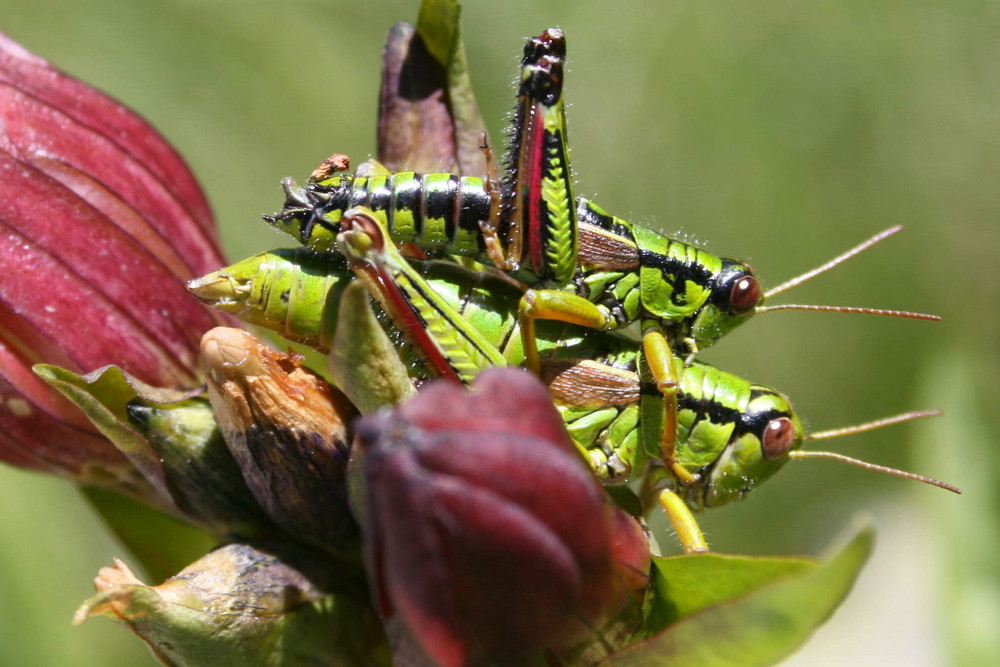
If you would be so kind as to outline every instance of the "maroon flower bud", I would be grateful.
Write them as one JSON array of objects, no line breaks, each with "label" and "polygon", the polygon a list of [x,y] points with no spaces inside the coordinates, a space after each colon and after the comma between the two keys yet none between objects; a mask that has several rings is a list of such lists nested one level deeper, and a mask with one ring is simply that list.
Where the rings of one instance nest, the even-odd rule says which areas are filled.
[{"label": "maroon flower bud", "polygon": [[223,263],[211,217],[197,184],[179,157],[149,125],[113,100],[69,77],[0,34],[0,402],[0,460],[35,469],[67,474],[86,483],[108,483],[130,472],[124,457],[88,423],[79,411],[31,373],[32,364],[47,361],[81,374],[112,363],[153,386],[197,385],[196,362],[200,336],[220,320],[186,294],[183,282]]},{"label": "maroon flower bud", "polygon": [[379,160],[392,171],[413,170],[426,173],[442,171],[467,175],[497,177],[490,151],[483,150],[483,142],[489,139],[471,86],[459,22],[460,6],[457,2],[423,3],[416,27],[403,21],[390,28],[383,52],[377,135]]},{"label": "maroon flower bud", "polygon": [[560,651],[580,643],[599,641],[601,628],[626,608],[628,588],[641,583],[650,557],[638,524],[611,503],[572,445],[542,383],[521,370],[499,369],[482,373],[471,391],[449,383],[433,383],[404,406],[363,419],[359,427],[360,451],[350,473],[361,477],[360,509],[369,573],[382,615],[401,632],[396,649],[412,640],[435,662],[445,667],[484,664],[523,664],[539,658],[546,649]]}]

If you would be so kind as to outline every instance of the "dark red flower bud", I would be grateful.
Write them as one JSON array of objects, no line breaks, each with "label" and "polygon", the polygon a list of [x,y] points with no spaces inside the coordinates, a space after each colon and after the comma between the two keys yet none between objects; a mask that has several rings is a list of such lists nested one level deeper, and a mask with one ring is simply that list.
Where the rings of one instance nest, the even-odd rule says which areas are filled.
[{"label": "dark red flower bud", "polygon": [[[638,524],[612,504],[571,443],[542,383],[522,370],[498,369],[484,372],[470,391],[450,383],[433,383],[402,407],[365,418],[359,427],[361,452],[350,473],[362,477],[361,510],[367,563],[382,614],[391,622],[399,624],[433,660],[444,667],[484,664],[523,664],[538,659],[546,649],[560,650],[583,641],[597,641],[601,627],[625,608],[628,588],[643,577],[649,556]],[[621,572],[630,571],[625,584]]]}]

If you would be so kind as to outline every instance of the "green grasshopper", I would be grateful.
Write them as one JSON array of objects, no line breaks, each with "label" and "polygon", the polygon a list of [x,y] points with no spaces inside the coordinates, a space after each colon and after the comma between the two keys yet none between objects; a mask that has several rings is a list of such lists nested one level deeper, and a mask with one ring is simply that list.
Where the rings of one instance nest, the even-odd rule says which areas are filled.
[{"label": "green grasshopper", "polygon": [[598,329],[618,329],[640,320],[655,320],[675,349],[686,355],[709,345],[754,314],[776,310],[800,309],[868,313],[938,319],[920,314],[876,309],[789,305],[763,307],[763,301],[828,270],[900,230],[897,226],[877,235],[826,264],[765,293],[747,262],[724,257],[612,216],[591,201],[574,198],[569,165],[562,87],[566,40],[560,30],[550,29],[526,43],[504,180],[498,184],[484,178],[443,173],[390,172],[371,160],[350,176],[346,156],[331,157],[301,188],[286,180],[284,209],[264,218],[314,250],[334,250],[343,212],[355,206],[368,207],[388,230],[396,245],[416,246],[426,252],[477,258],[512,274],[531,288],[525,296],[522,319],[558,319]]},{"label": "green grasshopper", "polygon": [[[539,328],[542,374],[577,446],[603,483],[620,484],[646,469],[650,454],[653,462],[646,495],[665,507],[687,551],[707,549],[691,510],[721,505],[742,497],[792,458],[840,455],[799,450],[802,442],[825,436],[819,433],[807,438],[787,398],[772,389],[758,386],[705,364],[675,362],[680,379],[673,457],[699,481],[687,485],[659,462],[660,452],[647,452],[639,441],[642,430],[664,427],[655,410],[651,419],[640,409],[640,395],[657,392],[641,382],[635,371],[638,343],[551,322]],[[355,271],[367,281],[403,333],[429,361],[430,373],[466,382],[484,366],[523,362],[512,299],[502,292],[511,288],[493,275],[470,272],[450,263],[428,263],[419,272],[387,243],[371,216],[351,214],[344,241]],[[194,281],[189,287],[201,298],[252,323],[275,330],[288,338],[322,350],[328,349],[340,294],[350,276],[342,257],[299,249],[265,253]],[[886,468],[892,473],[940,485],[933,480]],[[856,427],[852,433],[892,422]],[[896,421],[928,414],[914,413],[897,417]],[[865,467],[882,468],[844,458]],[[427,368],[414,373],[426,378]],[[410,349],[400,341],[400,351]]]},{"label": "green grasshopper", "polygon": [[765,293],[747,263],[714,255],[700,248],[616,218],[588,200],[574,198],[570,174],[562,90],[566,43],[561,31],[551,29],[526,43],[505,178],[498,185],[486,179],[450,174],[390,173],[377,163],[367,163],[353,175],[346,175],[347,159],[327,161],[302,188],[285,180],[286,203],[283,210],[266,219],[313,249],[333,251],[345,211],[357,205],[369,208],[396,244],[416,246],[429,253],[465,256],[488,261],[524,283],[518,314],[526,367],[540,371],[536,321],[554,320],[599,330],[620,329],[640,321],[644,368],[667,398],[663,404],[665,421],[675,413],[676,390],[675,353],[690,361],[698,350],[717,340],[756,313],[789,309],[868,313],[928,319],[939,318],[915,313],[862,308],[789,305],[765,307],[763,301],[825,271],[900,230],[888,229],[830,262]]}]

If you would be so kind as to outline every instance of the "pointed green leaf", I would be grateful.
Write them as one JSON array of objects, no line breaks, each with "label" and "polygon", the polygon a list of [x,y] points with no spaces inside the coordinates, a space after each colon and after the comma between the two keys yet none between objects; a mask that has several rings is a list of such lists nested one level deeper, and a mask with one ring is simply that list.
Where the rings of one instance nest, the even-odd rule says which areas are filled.
[{"label": "pointed green leaf", "polygon": [[426,0],[422,3],[417,24],[417,31],[426,44],[428,49],[448,70],[448,95],[449,107],[455,127],[455,139],[459,173],[464,175],[497,177],[481,148],[486,131],[472,87],[461,34],[460,23],[461,5],[455,0]]},{"label": "pointed green leaf", "polygon": [[804,558],[754,557],[707,553],[688,556],[678,556],[654,559],[654,569],[656,573],[656,594],[647,624],[647,631],[651,634],[700,610],[738,598],[785,576],[805,574],[817,566],[815,559]]},{"label": "pointed green leaf", "polygon": [[184,390],[162,389],[148,386],[114,366],[108,366],[83,376],[52,365],[38,365],[35,372],[81,409],[104,436],[123,452],[161,496],[160,507],[222,535],[235,534],[251,536],[261,531],[272,532],[273,527],[247,487],[236,463],[226,446],[207,400],[197,396],[203,389]]},{"label": "pointed green leaf", "polygon": [[446,65],[451,61],[455,44],[460,42],[460,23],[461,5],[455,0],[425,0],[420,7],[417,23],[417,31],[425,41],[428,51],[441,63]]},{"label": "pointed green leaf", "polygon": [[[115,366],[104,367],[84,376],[54,365],[38,364],[34,368],[36,374],[56,389],[83,411],[103,435],[113,442],[129,459],[158,492],[163,506],[169,508],[174,504],[162,463],[147,439],[135,429],[128,425],[126,410],[127,402],[137,396],[137,389],[129,384],[123,371]],[[139,383],[140,389],[155,390]],[[180,400],[179,394],[174,400]]]},{"label": "pointed green leaf", "polygon": [[872,548],[874,532],[866,526],[842,549],[827,560],[761,558],[726,556],[695,556],[658,559],[654,570],[657,590],[649,623],[677,621],[649,639],[606,660],[601,665],[654,667],[658,665],[739,666],[775,664],[804,643],[814,630],[827,620],[848,593]]},{"label": "pointed green leaf", "polygon": [[392,170],[447,171],[470,176],[495,176],[481,145],[486,130],[471,86],[460,29],[460,5],[454,0],[428,0],[422,3],[416,28],[406,23],[397,24],[390,30],[384,50],[378,133],[378,159]]},{"label": "pointed green leaf", "polygon": [[345,289],[341,298],[335,335],[329,358],[329,370],[332,379],[362,414],[366,414],[384,405],[396,405],[415,393],[405,366],[400,360],[393,345],[371,309],[368,292],[363,283],[354,281]]}]

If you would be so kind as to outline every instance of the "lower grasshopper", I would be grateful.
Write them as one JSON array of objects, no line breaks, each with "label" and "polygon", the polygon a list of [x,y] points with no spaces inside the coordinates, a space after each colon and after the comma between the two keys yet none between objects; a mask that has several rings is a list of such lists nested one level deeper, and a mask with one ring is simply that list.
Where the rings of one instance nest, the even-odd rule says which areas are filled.
[{"label": "lower grasshopper", "polygon": [[[575,442],[599,478],[610,484],[621,484],[647,470],[647,505],[655,498],[666,510],[688,552],[708,549],[692,511],[722,505],[743,497],[791,459],[828,456],[956,490],[935,480],[856,461],[832,453],[800,450],[801,444],[830,434],[805,436],[800,422],[784,395],[702,363],[675,361],[679,381],[675,426],[664,426],[660,410],[642,410],[641,395],[662,396],[637,375],[638,343],[552,322],[538,329],[542,374]],[[351,256],[354,270],[366,280],[402,333],[429,362],[431,373],[466,381],[484,367],[524,361],[512,299],[501,291],[511,288],[491,274],[477,274],[448,263],[427,263],[421,272],[399,255],[372,217],[359,213],[350,215],[342,244]],[[194,294],[246,320],[322,350],[328,346],[338,305],[337,295],[351,277],[341,257],[298,250],[268,252],[192,282]],[[698,481],[691,485],[663,463],[661,451],[647,451],[641,440],[662,441],[661,433],[642,439],[643,431],[671,429],[672,457]],[[912,413],[843,431],[857,432],[929,413]]]}]

